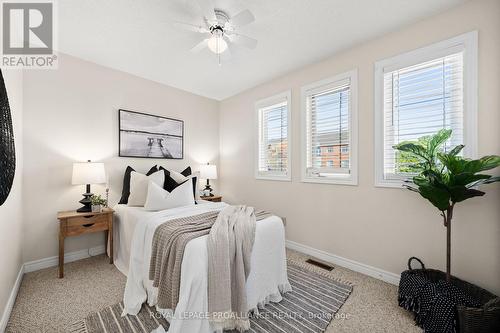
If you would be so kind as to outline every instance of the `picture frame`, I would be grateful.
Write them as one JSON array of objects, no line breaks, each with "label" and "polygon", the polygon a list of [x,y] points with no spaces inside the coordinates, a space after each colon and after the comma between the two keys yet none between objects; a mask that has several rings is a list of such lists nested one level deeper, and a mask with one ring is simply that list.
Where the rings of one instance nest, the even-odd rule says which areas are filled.
[{"label": "picture frame", "polygon": [[183,159],[184,147],[184,121],[177,119],[122,109],[118,109],[119,137],[119,157],[147,158],[160,159]]}]

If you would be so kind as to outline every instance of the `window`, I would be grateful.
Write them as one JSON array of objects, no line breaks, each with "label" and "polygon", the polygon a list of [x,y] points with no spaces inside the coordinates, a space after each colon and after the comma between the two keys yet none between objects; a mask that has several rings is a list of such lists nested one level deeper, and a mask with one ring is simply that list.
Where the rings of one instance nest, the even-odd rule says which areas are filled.
[{"label": "window", "polygon": [[256,108],[258,123],[258,140],[256,156],[256,179],[285,180],[291,180],[290,157],[290,96],[290,92],[287,92],[256,102]]},{"label": "window", "polygon": [[[329,79],[314,83],[302,88],[302,181],[309,182],[357,185],[357,71],[354,70]],[[350,147],[347,150],[340,148],[344,146]],[[320,156],[315,152],[321,151]]]},{"label": "window", "polygon": [[444,128],[453,130],[452,136],[444,149],[449,149],[459,144],[465,144],[464,154],[472,158],[475,154],[476,119],[475,90],[477,71],[477,33],[473,32],[389,59],[378,62],[375,67],[376,91],[375,99],[376,123],[376,186],[400,186],[403,179],[410,177],[413,171],[408,165],[413,162],[411,158],[393,149],[394,145],[404,141],[413,141],[425,136],[431,135]]}]

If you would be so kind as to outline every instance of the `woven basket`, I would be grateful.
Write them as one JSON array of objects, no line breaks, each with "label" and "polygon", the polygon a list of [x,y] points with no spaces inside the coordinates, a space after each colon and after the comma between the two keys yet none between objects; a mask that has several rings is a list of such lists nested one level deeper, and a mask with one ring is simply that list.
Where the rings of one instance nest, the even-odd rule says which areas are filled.
[{"label": "woven basket", "polygon": [[[500,332],[500,298],[484,289],[455,277],[452,276],[450,283],[457,287],[475,299],[479,301],[482,307],[477,308],[461,306],[457,306],[457,311],[458,327],[457,332],[464,333],[481,333]],[[436,282],[440,280],[446,280],[446,273],[439,270],[430,269],[426,269],[421,260],[415,257],[411,257],[408,261],[408,272],[423,276],[431,282]],[[421,264],[422,269],[413,269],[411,264],[414,259]]]}]

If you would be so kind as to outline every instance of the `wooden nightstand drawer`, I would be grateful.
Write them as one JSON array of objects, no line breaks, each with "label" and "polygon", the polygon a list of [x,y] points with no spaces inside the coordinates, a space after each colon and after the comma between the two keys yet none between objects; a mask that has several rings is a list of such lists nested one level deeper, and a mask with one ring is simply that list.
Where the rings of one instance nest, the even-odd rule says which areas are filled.
[{"label": "wooden nightstand drawer", "polygon": [[108,215],[106,214],[100,214],[100,215],[76,217],[69,218],[66,220],[67,226],[68,227],[73,227],[87,225],[89,224],[108,223]]},{"label": "wooden nightstand drawer", "polygon": [[104,231],[109,229],[109,225],[107,221],[90,222],[83,224],[79,224],[69,225],[69,220],[67,227],[66,225],[65,236],[74,236],[87,233],[91,233],[95,232]]},{"label": "wooden nightstand drawer", "polygon": [[108,214],[98,214],[100,215],[86,216],[79,216],[68,218],[63,223],[63,230],[64,236],[74,236],[87,233],[90,233],[108,230],[109,226],[109,218]]}]

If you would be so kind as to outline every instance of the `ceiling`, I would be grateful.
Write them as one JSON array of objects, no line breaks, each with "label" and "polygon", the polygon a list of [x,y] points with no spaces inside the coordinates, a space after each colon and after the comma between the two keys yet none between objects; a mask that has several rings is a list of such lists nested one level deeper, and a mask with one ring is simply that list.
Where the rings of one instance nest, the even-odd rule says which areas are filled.
[{"label": "ceiling", "polygon": [[189,50],[201,39],[196,33],[182,31],[172,25],[172,21],[181,21],[197,24],[201,24],[201,12],[195,0],[65,0],[58,2],[59,19],[58,23],[59,51],[105,66],[211,98],[221,100],[308,64],[318,61],[347,48],[448,9],[466,0],[250,0],[213,0],[216,8],[221,8],[231,16],[244,9],[250,9],[256,17],[255,22],[241,28],[240,32],[259,40],[256,50],[240,49],[233,53],[231,60],[218,67],[216,56],[208,50],[193,55]]}]

